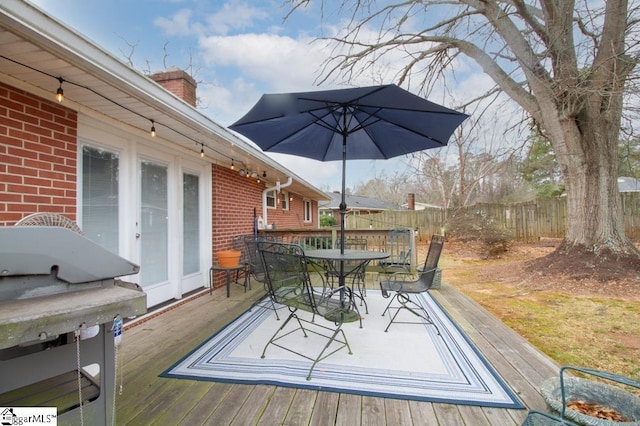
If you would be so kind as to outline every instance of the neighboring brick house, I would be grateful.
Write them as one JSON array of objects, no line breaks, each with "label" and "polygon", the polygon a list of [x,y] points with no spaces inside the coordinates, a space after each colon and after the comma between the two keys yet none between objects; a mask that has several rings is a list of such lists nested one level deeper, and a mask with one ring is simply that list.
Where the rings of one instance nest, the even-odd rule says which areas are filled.
[{"label": "neighboring brick house", "polygon": [[[100,48],[28,3],[16,0],[0,2],[0,226],[12,226],[23,217],[34,212],[56,212],[77,221],[87,237],[118,254],[141,265],[141,273],[126,279],[139,283],[147,294],[148,305],[153,306],[208,285],[208,270],[216,251],[230,248],[232,236],[253,232],[254,216],[268,210],[268,221],[280,228],[316,228],[318,224],[317,201],[326,198],[323,192],[304,181],[237,135],[209,119],[195,108],[195,82],[181,70],[172,70],[154,75],[160,84],[130,68]],[[279,203],[267,207],[265,203],[276,198],[283,200],[286,192],[286,209]],[[269,190],[290,179],[291,184],[281,192]],[[248,178],[237,173],[240,167],[256,174]],[[53,95],[61,88],[65,99],[58,103]],[[149,132],[152,127],[157,131],[154,137]]]}]

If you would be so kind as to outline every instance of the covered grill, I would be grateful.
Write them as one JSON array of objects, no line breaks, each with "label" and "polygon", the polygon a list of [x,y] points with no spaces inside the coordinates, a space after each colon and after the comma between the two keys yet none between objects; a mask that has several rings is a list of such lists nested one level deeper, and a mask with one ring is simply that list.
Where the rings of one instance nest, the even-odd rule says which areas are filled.
[{"label": "covered grill", "polygon": [[138,266],[110,252],[73,230],[52,226],[17,226],[0,228],[0,406],[58,406],[58,421],[77,423],[80,415],[92,424],[112,424],[115,378],[115,364],[114,323],[119,324],[119,319],[146,313],[146,296],[137,285],[122,282],[114,278],[135,274],[140,270]]}]

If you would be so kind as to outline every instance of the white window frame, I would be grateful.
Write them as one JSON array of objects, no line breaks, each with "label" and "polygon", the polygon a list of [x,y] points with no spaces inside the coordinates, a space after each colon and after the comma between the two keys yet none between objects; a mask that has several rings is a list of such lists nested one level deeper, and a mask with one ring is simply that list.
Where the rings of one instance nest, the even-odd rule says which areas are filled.
[{"label": "white window frame", "polygon": [[304,198],[303,203],[303,215],[304,219],[303,222],[305,223],[309,223],[313,221],[312,215],[313,213],[313,208],[312,201]]},{"label": "white window frame", "polygon": [[269,209],[275,209],[277,206],[277,194],[275,190],[271,190],[266,192],[266,207]]},{"label": "white window frame", "polygon": [[289,201],[289,193],[286,191],[281,191],[280,198],[281,202],[281,206],[282,210],[288,211],[289,209],[290,204]]}]

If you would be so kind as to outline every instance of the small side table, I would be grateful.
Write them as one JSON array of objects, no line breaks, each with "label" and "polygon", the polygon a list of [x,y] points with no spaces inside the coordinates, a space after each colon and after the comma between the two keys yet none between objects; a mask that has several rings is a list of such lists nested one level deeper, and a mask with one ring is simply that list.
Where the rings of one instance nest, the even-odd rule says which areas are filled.
[{"label": "small side table", "polygon": [[213,278],[214,272],[219,271],[224,271],[226,276],[226,285],[227,297],[230,297],[231,273],[234,272],[237,274],[238,272],[243,272],[244,278],[243,276],[244,283],[238,283],[237,276],[236,274],[236,279],[235,284],[242,285],[246,291],[248,286],[250,286],[248,272],[248,264],[240,264],[233,267],[223,267],[218,265],[214,265],[210,268],[209,279],[210,294],[212,294],[213,286]]}]

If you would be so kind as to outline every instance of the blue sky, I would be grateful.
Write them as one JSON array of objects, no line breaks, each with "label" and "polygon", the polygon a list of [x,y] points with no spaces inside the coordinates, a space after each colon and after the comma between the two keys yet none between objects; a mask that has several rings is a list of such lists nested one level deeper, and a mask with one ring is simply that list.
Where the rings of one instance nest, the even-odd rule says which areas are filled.
[{"label": "blue sky", "polygon": [[[200,107],[203,112],[222,125],[229,125],[246,113],[263,93],[302,91],[340,87],[341,81],[318,86],[314,83],[323,62],[330,54],[331,47],[312,41],[321,34],[330,34],[342,25],[340,16],[326,16],[323,23],[318,10],[308,9],[297,11],[286,21],[282,20],[288,10],[282,8],[282,0],[49,0],[32,0],[36,5],[125,62],[131,61],[136,69],[145,73],[159,71],[175,66],[185,69],[192,65],[191,73],[199,83],[198,94],[202,101]],[[320,189],[340,189],[340,162],[322,163],[307,159],[274,154],[275,159]],[[353,187],[383,173],[390,175],[405,168],[405,158],[382,161],[350,161],[347,167],[347,187]],[[393,82],[390,70],[387,75],[383,72],[376,72],[375,79],[364,77],[350,84],[367,85]],[[315,6],[321,2],[310,2]]]}]

